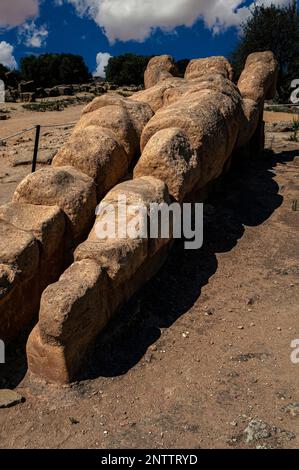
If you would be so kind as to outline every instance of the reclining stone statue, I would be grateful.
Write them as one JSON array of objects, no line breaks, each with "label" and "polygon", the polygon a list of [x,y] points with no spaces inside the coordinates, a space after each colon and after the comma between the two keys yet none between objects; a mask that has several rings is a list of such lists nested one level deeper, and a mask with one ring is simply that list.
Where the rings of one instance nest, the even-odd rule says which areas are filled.
[{"label": "reclining stone statue", "polygon": [[39,320],[29,336],[27,345],[28,367],[31,372],[52,382],[66,383],[76,376],[87,349],[122,304],[158,271],[167,256],[172,238],[127,238],[101,239],[97,237],[96,226],[103,214],[94,215],[99,201],[118,210],[119,195],[125,195],[128,204],[142,203],[147,207],[153,203],[181,203],[190,198],[202,201],[207,187],[228,169],[232,159],[242,158],[244,148],[250,148],[253,154],[263,148],[263,116],[264,100],[274,98],[277,76],[277,62],[271,52],[250,54],[237,85],[232,82],[232,69],[228,61],[222,57],[193,60],[189,63],[184,78],[178,78],[174,60],[169,56],[154,57],[149,63],[145,75],[145,89],[126,99],[116,93],[98,97],[85,108],[70,140],[57,154],[50,168],[40,170],[24,179],[16,189],[12,203],[0,208],[0,339],[13,339],[35,316],[39,310]]}]

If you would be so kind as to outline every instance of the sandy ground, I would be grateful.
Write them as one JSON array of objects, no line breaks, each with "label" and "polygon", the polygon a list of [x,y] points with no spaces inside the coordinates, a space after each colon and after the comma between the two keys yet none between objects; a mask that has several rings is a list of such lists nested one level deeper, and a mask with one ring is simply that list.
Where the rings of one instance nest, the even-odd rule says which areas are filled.
[{"label": "sandy ground", "polygon": [[185,251],[181,243],[176,243],[166,264],[155,278],[144,287],[122,310],[115,321],[99,339],[87,359],[77,383],[61,388],[44,383],[26,374],[26,364],[22,339],[8,351],[6,365],[2,367],[0,387],[16,387],[26,401],[13,408],[0,410],[0,448],[7,448],[226,448],[299,448],[299,366],[291,362],[291,342],[298,337],[299,273],[299,212],[295,211],[299,185],[299,144],[288,141],[289,134],[271,134],[267,133],[267,150],[262,158],[239,163],[227,177],[206,208],[204,247],[197,251]]},{"label": "sandy ground", "polygon": [[265,122],[285,122],[292,121],[299,115],[292,113],[272,112],[266,111],[265,111],[264,114],[264,118]]},{"label": "sandy ground", "polygon": [[11,111],[10,114],[11,118],[5,121],[0,121],[0,139],[9,135],[38,124],[43,125],[64,124],[70,122],[76,121],[78,120],[85,105],[70,106],[61,111],[41,112],[34,112],[25,110],[19,103],[7,103],[0,105],[0,109],[7,109]]},{"label": "sandy ground", "polygon": [[[72,123],[78,121],[82,112],[84,105],[73,106],[66,108],[62,111],[44,112],[32,112],[24,110],[20,104],[11,104],[7,103],[4,105],[0,105],[0,109],[10,109],[9,119],[5,121],[0,121],[0,139],[11,135],[39,124],[45,126],[59,125],[59,127],[41,128],[38,158],[38,169],[50,162],[57,151],[66,141],[69,137],[72,131],[73,126],[66,126],[66,124]],[[0,205],[9,202],[17,185],[26,175],[30,173],[35,139],[35,129],[8,140],[5,146],[0,146]]]}]

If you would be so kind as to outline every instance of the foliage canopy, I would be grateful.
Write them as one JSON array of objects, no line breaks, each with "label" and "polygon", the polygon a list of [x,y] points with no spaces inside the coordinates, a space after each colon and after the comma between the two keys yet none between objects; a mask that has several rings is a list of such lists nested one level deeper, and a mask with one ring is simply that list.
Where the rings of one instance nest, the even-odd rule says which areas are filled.
[{"label": "foliage canopy", "polygon": [[263,6],[256,6],[252,9],[251,14],[247,21],[242,26],[242,33],[240,41],[230,58],[235,70],[235,78],[238,79],[241,72],[244,67],[247,56],[251,53],[269,50],[275,54],[279,67],[278,92],[278,97],[280,101],[288,101],[291,93],[290,86],[292,80],[299,77],[299,14],[296,1],[293,1],[289,6],[279,6],[271,5],[267,7]]}]

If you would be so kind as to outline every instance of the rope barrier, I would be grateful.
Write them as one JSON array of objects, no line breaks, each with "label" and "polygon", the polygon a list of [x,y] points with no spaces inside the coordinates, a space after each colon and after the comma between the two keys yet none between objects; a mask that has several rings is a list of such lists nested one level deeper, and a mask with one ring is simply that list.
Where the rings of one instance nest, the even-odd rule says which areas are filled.
[{"label": "rope barrier", "polygon": [[[0,138],[0,143],[8,140],[19,135],[21,135],[34,129],[36,129],[36,125],[32,127],[28,128],[11,135],[8,136],[4,138]],[[69,123],[62,124],[46,125],[41,125],[40,128],[51,128],[62,127],[60,128],[66,127],[70,127],[76,125],[76,122],[73,122]]]},{"label": "rope barrier", "polygon": [[70,122],[72,123],[60,124],[46,125],[42,125],[39,127],[43,128],[47,128],[64,127],[68,127],[73,126],[77,124],[77,122]]},{"label": "rope barrier", "polygon": [[34,129],[35,129],[35,126],[33,126],[33,127],[25,129],[14,134],[10,135],[9,136],[4,138],[0,138],[0,142],[3,142],[19,135],[21,135]]},{"label": "rope barrier", "polygon": [[265,110],[267,110],[267,108],[278,107],[299,107],[299,104],[268,104],[266,108],[265,106]]}]

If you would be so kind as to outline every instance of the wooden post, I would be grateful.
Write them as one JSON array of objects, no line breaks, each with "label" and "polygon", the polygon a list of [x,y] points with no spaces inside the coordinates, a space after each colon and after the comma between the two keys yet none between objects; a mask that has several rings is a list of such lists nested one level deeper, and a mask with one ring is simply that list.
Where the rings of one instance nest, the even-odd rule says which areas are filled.
[{"label": "wooden post", "polygon": [[36,130],[35,141],[33,157],[32,164],[32,172],[33,174],[36,170],[37,158],[38,154],[39,142],[40,134],[40,130],[41,126],[40,125],[36,125]]}]

